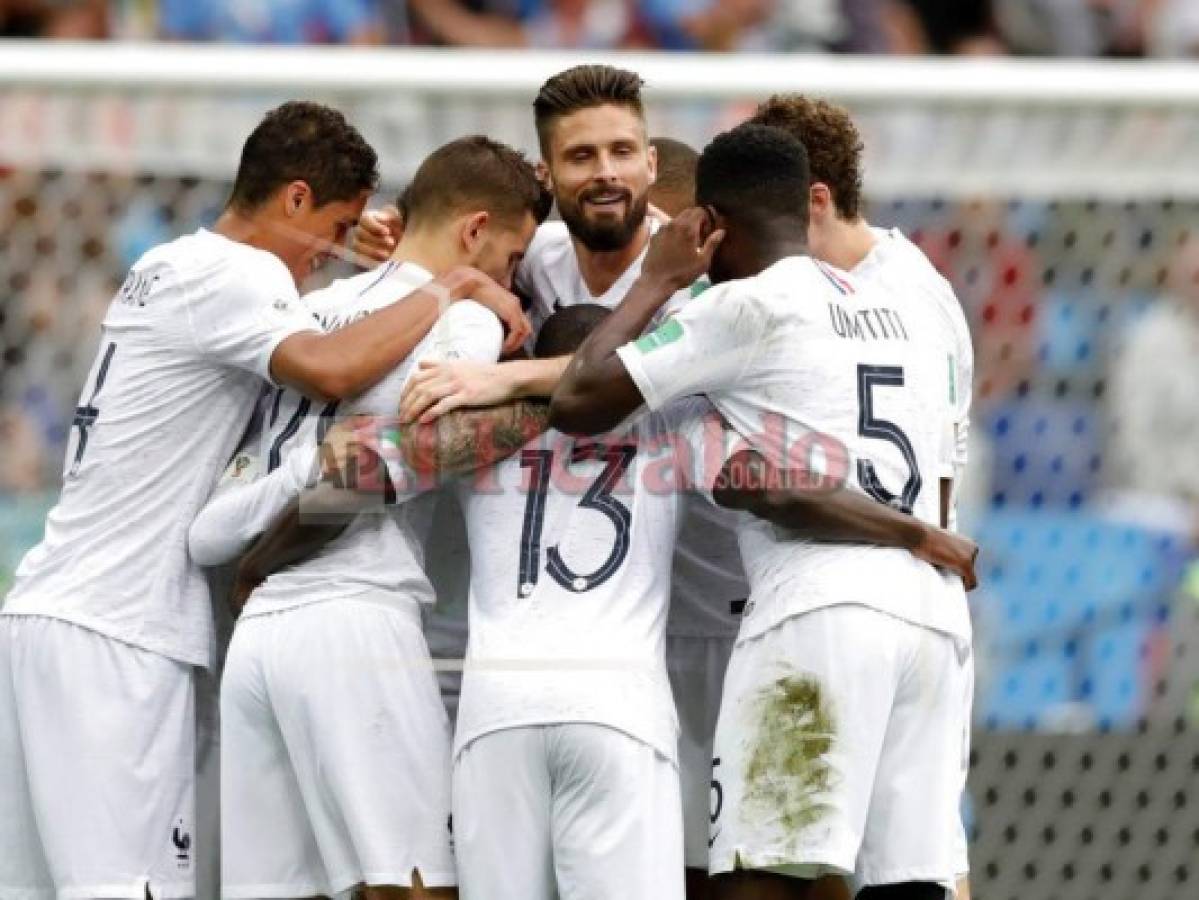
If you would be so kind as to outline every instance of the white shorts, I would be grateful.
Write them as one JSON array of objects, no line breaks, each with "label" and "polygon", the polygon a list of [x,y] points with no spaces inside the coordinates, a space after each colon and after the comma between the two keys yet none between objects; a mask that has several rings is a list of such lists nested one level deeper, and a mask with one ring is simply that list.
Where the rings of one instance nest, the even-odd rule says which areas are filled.
[{"label": "white shorts", "polygon": [[617,730],[600,725],[573,723],[505,729],[480,736],[461,750],[454,765],[454,832],[463,900],[589,900],[620,897],[626,900],[682,900],[684,894],[681,817],[678,773],[673,763],[649,746]]},{"label": "white shorts", "polygon": [[968,722],[964,719],[962,697],[968,671],[969,647],[943,633],[921,628],[864,606],[842,604],[799,615],[736,647],[729,667],[715,744],[714,775],[720,802],[712,828],[711,872],[715,874],[742,868],[771,870],[808,879],[834,873],[853,878],[856,887],[928,880],[952,889],[957,873],[958,806],[967,754]]},{"label": "white shorts", "polygon": [[664,649],[680,726],[679,755],[679,771],[682,794],[685,866],[707,871],[708,865],[708,844],[713,806],[712,766],[714,735],[719,712],[722,688],[728,663],[735,642],[734,638],[668,636]]},{"label": "white shorts", "polygon": [[195,720],[192,667],[62,620],[42,616],[0,615],[0,835],[0,896],[7,900],[93,898],[145,900],[147,885],[156,899],[192,897],[195,893],[194,765]]},{"label": "white shorts", "polygon": [[960,774],[959,797],[955,843],[955,872],[959,880],[967,877],[969,872],[969,845],[965,819],[965,803],[973,717],[973,706],[975,675],[975,665],[972,651],[969,657],[962,697],[963,707],[962,713],[965,724],[965,752],[967,761]]},{"label": "white shorts", "polygon": [[428,888],[456,884],[449,831],[450,733],[415,604],[410,609],[339,599],[246,618],[237,626],[226,663],[221,699],[223,763],[221,767],[222,896],[229,898],[297,897],[337,893],[359,883],[410,887],[414,868]]}]

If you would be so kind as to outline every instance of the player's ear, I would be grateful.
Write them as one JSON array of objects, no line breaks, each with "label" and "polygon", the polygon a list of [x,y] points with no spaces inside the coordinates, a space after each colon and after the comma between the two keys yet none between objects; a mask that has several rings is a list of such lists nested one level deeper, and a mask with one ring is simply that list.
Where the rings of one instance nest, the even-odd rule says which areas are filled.
[{"label": "player's ear", "polygon": [[470,214],[463,219],[461,230],[463,245],[472,256],[478,251],[486,237],[487,229],[490,223],[490,214],[485,209]]},{"label": "player's ear", "polygon": [[716,230],[724,229],[727,234],[727,219],[713,206],[709,204],[703,207],[707,214],[704,228],[702,230],[702,236],[704,240]]},{"label": "player's ear", "polygon": [[649,167],[649,184],[652,185],[656,184],[658,159],[657,154],[657,149],[653,144],[649,144],[647,148],[647,156]]},{"label": "player's ear", "polygon": [[835,211],[832,195],[828,186],[824,182],[813,181],[810,187],[809,194],[809,204],[810,214],[813,218],[826,216]]},{"label": "player's ear", "polygon": [[535,169],[535,173],[538,180],[548,191],[553,191],[553,179],[549,167],[544,160],[539,160],[536,164]]},{"label": "player's ear", "polygon": [[286,185],[283,191],[283,211],[285,216],[293,217],[312,207],[313,203],[312,189],[304,180],[295,180]]}]

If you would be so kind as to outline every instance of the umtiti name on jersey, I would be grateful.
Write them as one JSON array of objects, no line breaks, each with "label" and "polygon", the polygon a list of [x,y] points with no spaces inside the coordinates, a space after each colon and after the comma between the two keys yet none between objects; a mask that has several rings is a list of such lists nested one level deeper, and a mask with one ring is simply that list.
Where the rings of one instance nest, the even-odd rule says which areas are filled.
[{"label": "umtiti name on jersey", "polygon": [[849,310],[837,303],[829,302],[828,306],[833,329],[838,336],[846,339],[868,341],[898,340],[909,341],[909,336],[898,312],[892,309],[880,308]]}]

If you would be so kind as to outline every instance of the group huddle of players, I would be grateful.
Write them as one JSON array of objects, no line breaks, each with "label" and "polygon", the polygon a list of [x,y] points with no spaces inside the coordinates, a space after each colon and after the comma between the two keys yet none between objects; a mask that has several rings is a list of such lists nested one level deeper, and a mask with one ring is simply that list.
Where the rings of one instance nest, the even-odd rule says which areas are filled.
[{"label": "group huddle of players", "polygon": [[[973,669],[966,589],[973,586],[974,543],[953,533],[954,486],[964,471],[972,360],[969,334],[951,287],[899,231],[872,228],[861,215],[861,139],[844,109],[800,96],[775,96],[700,152],[648,138],[639,76],[611,66],[577,66],[547,80],[533,104],[542,164],[482,135],[452,140],[425,159],[392,210],[363,212],[378,179],[376,154],[335,109],[298,101],[274,109],[247,139],[228,206],[215,225],[148,251],[113,299],[71,429],[62,491],[0,614],[0,900],[162,898],[454,897],[487,900],[857,897],[920,900],[965,892],[966,843],[958,807],[966,776]],[[297,287],[349,238],[366,270],[299,298]],[[220,660],[219,816],[204,824],[216,743],[203,701]],[[437,674],[457,654],[463,673],[452,722]],[[466,623],[435,610],[468,567]],[[238,621],[226,653],[212,602],[228,599]],[[202,886],[219,850],[220,888]]]}]

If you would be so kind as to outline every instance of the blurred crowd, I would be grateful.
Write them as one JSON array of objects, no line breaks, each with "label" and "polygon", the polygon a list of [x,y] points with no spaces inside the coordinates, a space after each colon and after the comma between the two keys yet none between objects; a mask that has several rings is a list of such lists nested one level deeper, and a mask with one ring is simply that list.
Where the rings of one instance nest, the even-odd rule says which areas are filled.
[{"label": "blurred crowd", "polygon": [[1070,56],[1173,57],[1199,53],[1199,3],[1194,0],[0,0],[0,36],[276,43],[397,44],[583,49],[748,50],[918,54],[1002,54]]}]

